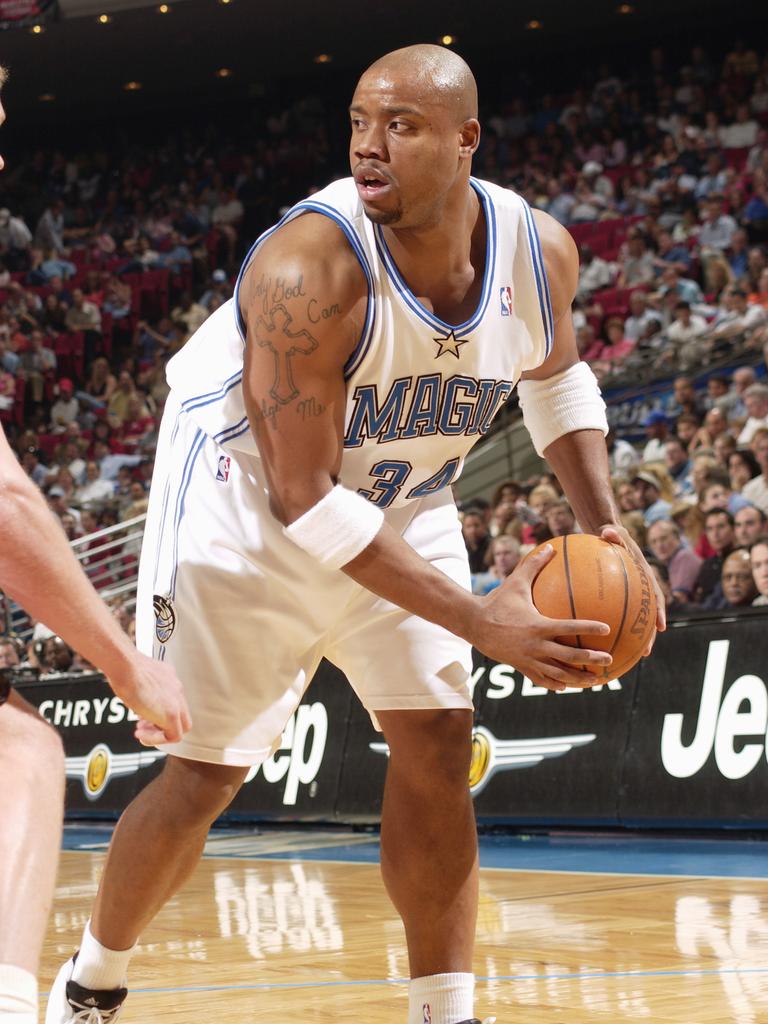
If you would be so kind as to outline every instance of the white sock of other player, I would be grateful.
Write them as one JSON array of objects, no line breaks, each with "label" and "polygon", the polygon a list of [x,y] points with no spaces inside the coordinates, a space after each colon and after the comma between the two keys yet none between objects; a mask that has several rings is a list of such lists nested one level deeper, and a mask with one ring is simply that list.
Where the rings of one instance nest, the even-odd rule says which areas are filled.
[{"label": "white sock of other player", "polygon": [[136,948],[136,944],[128,950],[119,951],[111,950],[104,946],[91,934],[90,921],[86,924],[72,977],[73,980],[83,987],[95,990],[106,990],[124,987],[130,960]]},{"label": "white sock of other player", "polygon": [[17,966],[8,964],[0,964],[0,1020],[9,1024],[37,1024],[38,1016],[37,983],[33,974]]},{"label": "white sock of other player", "polygon": [[449,973],[412,979],[409,986],[409,1009],[408,1024],[458,1024],[473,1017],[474,992],[475,980],[474,975],[469,973]]}]

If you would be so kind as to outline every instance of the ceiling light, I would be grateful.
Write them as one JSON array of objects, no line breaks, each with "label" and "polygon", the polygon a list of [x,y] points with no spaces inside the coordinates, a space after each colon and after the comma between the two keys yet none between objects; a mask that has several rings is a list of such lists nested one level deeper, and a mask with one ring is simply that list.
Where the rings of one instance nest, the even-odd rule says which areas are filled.
[{"label": "ceiling light", "polygon": [[224,67],[218,69],[215,73],[217,77],[223,79],[231,77],[233,73],[232,69]]},{"label": "ceiling light", "polygon": [[38,98],[40,102],[53,102],[55,99],[55,95],[52,93],[43,93]]},{"label": "ceiling light", "polygon": [[163,3],[157,8],[158,14],[165,14],[169,13],[171,9],[168,4]]},{"label": "ceiling light", "polygon": [[98,16],[98,22],[103,25],[109,24],[112,20],[111,16],[105,13]]},{"label": "ceiling light", "polygon": [[441,36],[440,41],[442,45],[447,46],[453,45],[457,42],[457,38],[453,35],[448,34]]},{"label": "ceiling light", "polygon": [[526,27],[529,30],[538,30],[542,28],[542,22],[536,19],[533,19],[527,22]]},{"label": "ceiling light", "polygon": [[142,86],[141,82],[135,81],[130,81],[125,83],[123,87],[124,91],[133,92],[141,90]]},{"label": "ceiling light", "polygon": [[331,54],[325,53],[320,53],[314,57],[314,62],[317,64],[327,64],[331,62],[333,58]]},{"label": "ceiling light", "polygon": [[618,13],[622,15],[628,15],[634,13],[634,8],[631,4],[625,3],[618,6]]},{"label": "ceiling light", "polygon": [[32,34],[39,35],[43,34],[45,30],[44,26],[40,24],[34,24],[30,30]]},{"label": "ceiling light", "polygon": [[221,6],[226,6],[230,4],[232,0],[218,0],[219,4],[223,5]]}]

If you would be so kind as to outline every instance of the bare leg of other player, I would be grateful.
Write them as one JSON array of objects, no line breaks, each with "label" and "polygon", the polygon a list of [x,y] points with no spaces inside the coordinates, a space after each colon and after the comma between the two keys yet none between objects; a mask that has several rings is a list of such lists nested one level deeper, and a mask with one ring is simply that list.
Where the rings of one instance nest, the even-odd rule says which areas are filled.
[{"label": "bare leg of other player", "polygon": [[249,768],[218,765],[169,757],[161,774],[138,795],[122,815],[112,839],[91,920],[92,935],[110,950],[128,950],[167,901],[188,879],[198,862],[211,824],[229,804],[240,788]]},{"label": "bare leg of other player", "polygon": [[381,845],[382,876],[388,892],[405,925],[412,978],[456,972],[471,972],[478,899],[478,868],[475,817],[468,786],[471,751],[472,712],[463,710],[376,712],[391,751],[382,814]]},{"label": "bare leg of other player", "polygon": [[64,766],[63,748],[59,736],[30,705],[12,691],[6,704],[0,707],[0,777],[3,781],[0,794],[0,964],[18,967],[32,975],[37,975],[40,953],[54,889],[59,853],[63,812]]}]

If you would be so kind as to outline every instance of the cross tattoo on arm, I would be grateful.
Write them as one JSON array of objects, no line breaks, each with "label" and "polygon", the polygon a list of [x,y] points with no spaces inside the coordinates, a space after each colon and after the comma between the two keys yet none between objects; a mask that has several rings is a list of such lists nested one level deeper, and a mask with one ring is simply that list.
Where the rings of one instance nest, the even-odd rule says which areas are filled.
[{"label": "cross tattoo on arm", "polygon": [[[270,351],[274,360],[274,379],[269,391],[270,396],[281,405],[287,405],[300,394],[294,383],[292,368],[292,358],[297,355],[309,355],[318,348],[318,342],[307,330],[291,331],[290,326],[293,320],[283,304],[276,304],[266,317],[260,315],[256,322],[255,340],[257,345]],[[285,346],[285,339],[289,339],[291,343]]]}]

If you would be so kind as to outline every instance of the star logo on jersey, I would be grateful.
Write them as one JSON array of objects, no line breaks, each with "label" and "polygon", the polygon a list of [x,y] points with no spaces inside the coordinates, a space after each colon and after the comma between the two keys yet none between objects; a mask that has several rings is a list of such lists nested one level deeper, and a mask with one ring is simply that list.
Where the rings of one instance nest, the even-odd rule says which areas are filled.
[{"label": "star logo on jersey", "polygon": [[436,359],[446,353],[450,353],[458,359],[460,355],[459,349],[468,342],[469,339],[458,339],[452,329],[445,338],[432,338],[438,344],[438,350],[435,357]]}]

